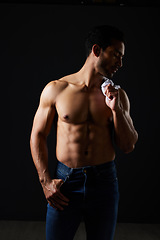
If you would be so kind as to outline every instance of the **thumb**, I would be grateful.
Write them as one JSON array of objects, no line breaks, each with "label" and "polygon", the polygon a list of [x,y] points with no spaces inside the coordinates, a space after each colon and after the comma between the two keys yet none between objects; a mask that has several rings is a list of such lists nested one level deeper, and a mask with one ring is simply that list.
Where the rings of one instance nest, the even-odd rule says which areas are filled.
[{"label": "thumb", "polygon": [[60,188],[61,186],[64,182],[62,179],[57,179],[57,188]]}]

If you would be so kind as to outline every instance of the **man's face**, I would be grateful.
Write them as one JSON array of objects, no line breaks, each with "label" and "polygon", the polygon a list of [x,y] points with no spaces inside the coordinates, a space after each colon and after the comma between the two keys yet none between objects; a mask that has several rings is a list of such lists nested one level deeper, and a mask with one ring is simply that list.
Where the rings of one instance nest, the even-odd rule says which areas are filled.
[{"label": "man's face", "polygon": [[112,78],[115,72],[116,73],[121,66],[122,68],[122,59],[124,55],[125,47],[123,42],[116,40],[112,40],[112,45],[109,46],[104,50],[101,49],[101,50],[98,61],[97,62],[97,69],[99,73],[109,78]]}]

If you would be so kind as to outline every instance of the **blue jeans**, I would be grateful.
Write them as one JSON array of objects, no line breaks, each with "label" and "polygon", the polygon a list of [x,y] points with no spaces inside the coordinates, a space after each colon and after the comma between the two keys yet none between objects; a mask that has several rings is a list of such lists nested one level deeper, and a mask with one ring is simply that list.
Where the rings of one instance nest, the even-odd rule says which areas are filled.
[{"label": "blue jeans", "polygon": [[119,197],[118,182],[115,164],[115,162],[113,161],[103,164],[94,166],[90,166],[79,168],[70,168],[58,161],[56,170],[55,174],[55,178],[65,181],[61,187],[61,192],[70,200],[68,206],[65,206],[63,211],[57,210],[52,207],[48,204],[47,208],[46,225],[46,240],[72,240],[74,237],[80,223],[83,219],[86,228],[87,240],[113,240],[117,219]]}]

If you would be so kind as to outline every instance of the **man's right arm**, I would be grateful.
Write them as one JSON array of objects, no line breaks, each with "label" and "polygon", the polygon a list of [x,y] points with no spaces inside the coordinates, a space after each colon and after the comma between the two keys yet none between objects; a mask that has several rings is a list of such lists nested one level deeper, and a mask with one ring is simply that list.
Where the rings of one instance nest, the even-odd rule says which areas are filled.
[{"label": "man's right arm", "polygon": [[43,91],[41,95],[40,102],[39,106],[34,118],[32,130],[31,134],[30,143],[31,151],[34,163],[38,173],[41,184],[43,188],[44,193],[47,200],[52,207],[57,208],[61,210],[63,210],[63,205],[67,205],[68,200],[60,191],[60,186],[62,185],[63,181],[60,179],[51,179],[48,168],[48,154],[47,141],[47,137],[51,129],[51,128],[55,114],[55,110],[56,88],[56,83],[52,82],[47,85]]}]

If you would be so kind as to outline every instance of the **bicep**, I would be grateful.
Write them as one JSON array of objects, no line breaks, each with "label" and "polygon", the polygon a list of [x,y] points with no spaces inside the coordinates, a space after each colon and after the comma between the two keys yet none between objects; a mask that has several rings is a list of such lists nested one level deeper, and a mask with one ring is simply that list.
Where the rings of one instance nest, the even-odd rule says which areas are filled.
[{"label": "bicep", "polygon": [[124,111],[129,114],[130,114],[130,104],[129,99],[125,91],[121,89],[120,90],[120,96],[121,106],[123,110]]},{"label": "bicep", "polygon": [[121,89],[120,94],[121,106],[125,115],[130,122],[132,124],[133,124],[130,114],[130,102],[128,97],[125,91]]},{"label": "bicep", "polygon": [[52,106],[44,107],[40,105],[41,106],[39,106],[34,118],[32,132],[34,132],[36,134],[41,134],[45,137],[47,137],[50,131],[53,121],[55,114],[55,108]]}]

